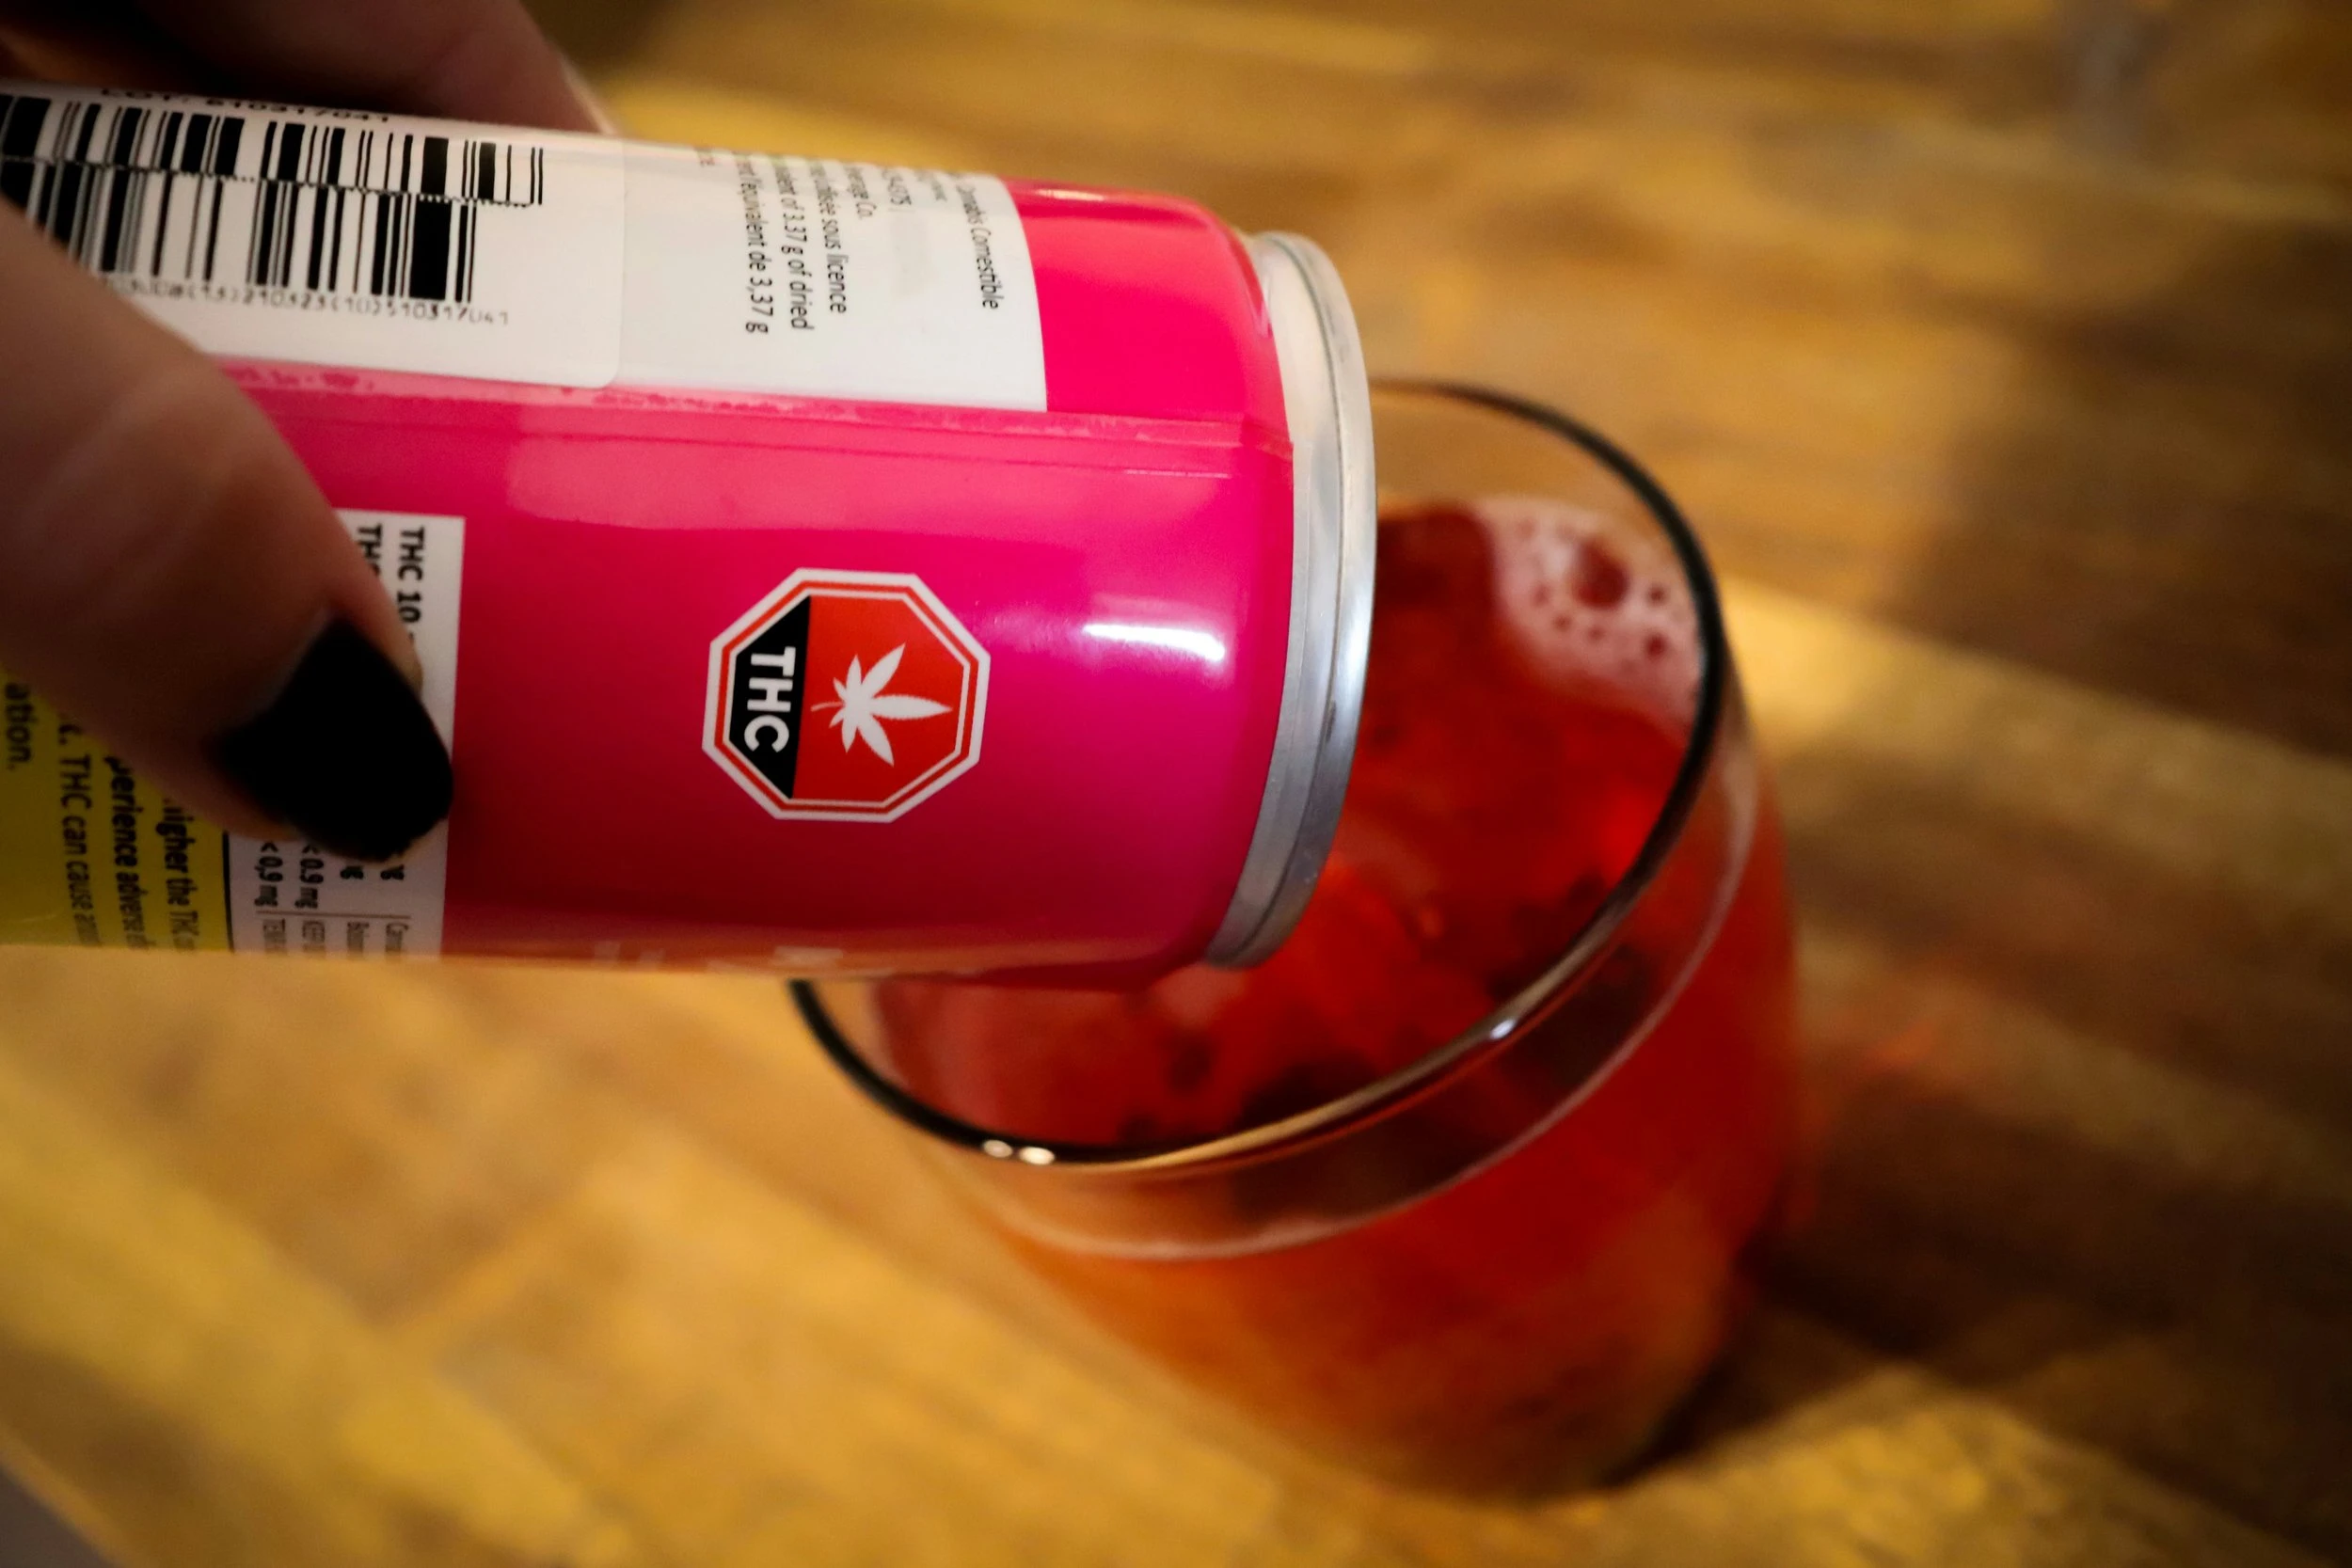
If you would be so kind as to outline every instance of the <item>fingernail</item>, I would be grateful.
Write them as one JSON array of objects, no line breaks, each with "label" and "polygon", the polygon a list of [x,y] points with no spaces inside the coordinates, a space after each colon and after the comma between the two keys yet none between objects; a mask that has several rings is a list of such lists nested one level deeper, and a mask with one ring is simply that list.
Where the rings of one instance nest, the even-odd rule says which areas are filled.
[{"label": "fingernail", "polygon": [[211,748],[214,762],[265,812],[332,852],[362,860],[389,860],[448,815],[453,781],[449,753],[415,691],[390,659],[347,622],[336,621],[316,638],[281,691],[259,716],[219,737]]}]

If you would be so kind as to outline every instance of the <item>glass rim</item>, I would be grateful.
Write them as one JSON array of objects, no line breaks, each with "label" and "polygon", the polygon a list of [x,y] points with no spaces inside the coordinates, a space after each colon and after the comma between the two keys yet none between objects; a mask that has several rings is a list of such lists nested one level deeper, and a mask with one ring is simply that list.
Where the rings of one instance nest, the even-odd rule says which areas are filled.
[{"label": "glass rim", "polygon": [[[1104,1144],[1035,1138],[993,1130],[946,1113],[888,1079],[852,1045],[808,978],[787,982],[793,1003],[819,1047],[856,1087],[888,1112],[935,1139],[986,1158],[1038,1167],[1067,1166],[1108,1175],[1200,1168],[1310,1140],[1403,1101],[1512,1038],[1536,1012],[1603,954],[1681,839],[1715,756],[1729,687],[1730,657],[1716,576],[1682,510],[1652,475],[1613,442],[1573,417],[1513,393],[1443,379],[1375,378],[1372,390],[1451,400],[1524,421],[1567,440],[1607,469],[1639,499],[1666,535],[1692,595],[1701,664],[1690,735],[1667,796],[1633,860],[1551,964],[1507,1000],[1456,1035],[1370,1085],[1281,1118],[1216,1136],[1158,1144]],[[1616,1051],[1563,1097],[1570,1101],[1608,1073],[1622,1053]]]}]

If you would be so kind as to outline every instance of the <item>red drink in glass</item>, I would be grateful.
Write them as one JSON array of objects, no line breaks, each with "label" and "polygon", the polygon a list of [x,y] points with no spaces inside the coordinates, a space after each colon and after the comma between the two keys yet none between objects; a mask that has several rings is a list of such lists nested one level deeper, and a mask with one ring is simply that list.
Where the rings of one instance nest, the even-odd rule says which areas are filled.
[{"label": "red drink in glass", "polygon": [[[1635,1451],[1715,1354],[1744,1298],[1744,1256],[1770,1216],[1791,1152],[1792,958],[1779,848],[1704,579],[1585,490],[1566,499],[1498,499],[1470,507],[1393,504],[1383,516],[1372,652],[1358,757],[1333,857],[1296,932],[1276,958],[1247,974],[1188,970],[1143,992],[1106,995],[894,981],[872,993],[850,1066],[882,1099],[982,1154],[961,1164],[1015,1249],[1089,1314],[1198,1386],[1311,1446],[1406,1479],[1483,1489],[1586,1478]],[[1384,472],[1392,425],[1451,425],[1467,409],[1425,394],[1383,394]]]}]

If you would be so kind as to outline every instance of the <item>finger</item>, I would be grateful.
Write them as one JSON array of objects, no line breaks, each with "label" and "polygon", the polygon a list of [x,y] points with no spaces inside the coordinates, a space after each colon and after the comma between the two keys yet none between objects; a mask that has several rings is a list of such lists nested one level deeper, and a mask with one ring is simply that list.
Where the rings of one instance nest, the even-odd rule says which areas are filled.
[{"label": "finger", "polygon": [[0,662],[192,809],[246,832],[287,823],[329,849],[376,860],[395,853],[447,813],[449,758],[412,688],[413,654],[386,593],[302,467],[257,409],[204,356],[121,304],[8,205],[0,206]]},{"label": "finger", "polygon": [[399,0],[395,3],[319,4],[317,0],[141,0],[144,10],[163,30],[249,87],[302,100],[365,105],[419,114],[587,131],[599,128],[595,109],[575,86],[565,63],[517,0]]}]

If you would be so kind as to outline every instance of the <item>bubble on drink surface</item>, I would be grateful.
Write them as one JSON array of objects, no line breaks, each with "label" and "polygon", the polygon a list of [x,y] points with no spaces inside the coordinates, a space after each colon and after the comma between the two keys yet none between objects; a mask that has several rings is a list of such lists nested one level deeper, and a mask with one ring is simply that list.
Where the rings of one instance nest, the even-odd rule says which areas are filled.
[{"label": "bubble on drink surface", "polygon": [[1502,496],[1480,499],[1470,505],[1492,542],[1498,617],[1546,675],[1572,688],[1615,698],[1676,731],[1687,729],[1693,716],[1701,665],[1695,611],[1680,562],[1663,541],[1643,535],[1602,513],[1547,497]]}]

